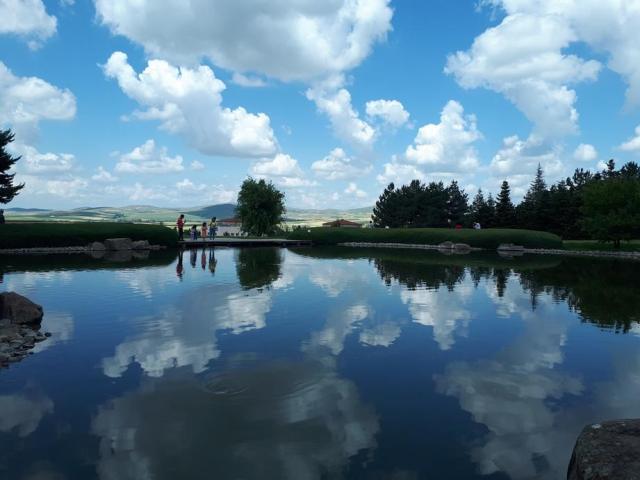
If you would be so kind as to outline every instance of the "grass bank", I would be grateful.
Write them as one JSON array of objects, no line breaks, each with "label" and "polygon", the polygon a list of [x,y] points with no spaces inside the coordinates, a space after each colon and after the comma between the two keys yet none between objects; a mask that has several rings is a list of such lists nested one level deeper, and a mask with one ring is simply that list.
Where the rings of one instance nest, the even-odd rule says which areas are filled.
[{"label": "grass bank", "polygon": [[565,240],[563,243],[565,250],[584,251],[608,251],[613,252],[617,251],[636,252],[640,252],[640,240],[634,240],[626,242],[622,242],[619,249],[616,249],[612,243],[603,243],[593,240]]},{"label": "grass bank", "polygon": [[134,240],[148,240],[151,244],[167,246],[176,246],[177,242],[176,233],[172,229],[158,225],[152,225],[121,223],[93,222],[63,223],[8,223],[0,226],[0,248],[25,248],[83,246],[94,241],[102,241],[108,238],[130,238]]},{"label": "grass bank", "polygon": [[483,230],[463,229],[459,230],[434,228],[400,229],[360,229],[338,228],[313,228],[294,231],[288,234],[288,238],[299,240],[310,240],[319,245],[332,245],[349,242],[394,243],[437,245],[446,241],[457,243],[464,243],[476,248],[496,249],[501,243],[511,243],[523,246],[527,248],[548,248],[555,249],[562,248],[562,240],[558,236],[545,232],[514,229],[487,229]]}]

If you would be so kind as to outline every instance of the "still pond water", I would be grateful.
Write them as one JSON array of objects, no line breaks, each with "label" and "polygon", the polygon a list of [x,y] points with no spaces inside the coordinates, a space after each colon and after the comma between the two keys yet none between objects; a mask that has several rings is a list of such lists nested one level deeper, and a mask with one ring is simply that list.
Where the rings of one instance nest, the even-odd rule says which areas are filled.
[{"label": "still pond water", "polygon": [[168,479],[563,479],[576,436],[586,423],[640,415],[640,264],[619,261],[533,256],[507,258],[485,255],[448,256],[414,250],[304,249],[223,249],[163,254],[125,263],[76,257],[1,258],[2,290],[14,290],[45,306],[43,329],[54,334],[23,361],[0,371],[0,479]]}]

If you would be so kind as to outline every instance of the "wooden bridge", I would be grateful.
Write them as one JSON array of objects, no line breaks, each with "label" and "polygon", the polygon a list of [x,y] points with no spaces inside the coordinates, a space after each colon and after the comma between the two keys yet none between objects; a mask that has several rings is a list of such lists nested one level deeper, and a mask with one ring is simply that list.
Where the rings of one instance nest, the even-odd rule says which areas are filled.
[{"label": "wooden bridge", "polygon": [[246,247],[269,246],[287,247],[300,246],[309,246],[313,243],[309,240],[298,240],[271,238],[253,238],[231,237],[217,237],[213,239],[206,238],[204,239],[200,238],[195,240],[187,239],[178,242],[179,245],[186,248],[213,247],[219,246],[232,247]]}]

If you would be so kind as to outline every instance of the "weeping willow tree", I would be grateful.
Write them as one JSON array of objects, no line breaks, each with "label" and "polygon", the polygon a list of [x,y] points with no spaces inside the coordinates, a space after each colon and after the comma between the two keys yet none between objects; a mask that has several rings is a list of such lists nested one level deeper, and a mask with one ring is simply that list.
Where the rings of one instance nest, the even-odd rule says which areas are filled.
[{"label": "weeping willow tree", "polygon": [[269,235],[275,233],[278,227],[283,222],[283,217],[286,212],[284,202],[285,195],[276,188],[272,182],[267,182],[263,179],[257,180],[248,177],[243,183],[239,192],[237,202],[236,212],[242,223],[242,230],[251,235],[256,236]]}]

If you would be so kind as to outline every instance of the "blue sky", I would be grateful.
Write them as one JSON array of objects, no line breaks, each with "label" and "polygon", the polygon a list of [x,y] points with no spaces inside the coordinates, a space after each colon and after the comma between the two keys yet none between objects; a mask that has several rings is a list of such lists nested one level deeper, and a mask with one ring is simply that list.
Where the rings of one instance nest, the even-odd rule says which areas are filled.
[{"label": "blue sky", "polygon": [[640,0],[432,0],[420,2],[409,0],[238,0],[164,0],[0,0],[0,126],[15,130],[14,153],[23,157],[16,167],[17,179],[27,183],[23,193],[8,206],[54,208],[112,205],[151,204],[161,206],[192,206],[233,201],[245,176],[266,177],[285,191],[289,208],[359,207],[372,205],[388,181],[402,183],[416,177],[424,181],[457,179],[471,196],[479,188],[496,193],[501,180],[509,179],[516,197],[523,195],[539,162],[550,182],[566,176],[576,168],[597,169],[610,157],[621,163],[640,158],[640,41]]}]

